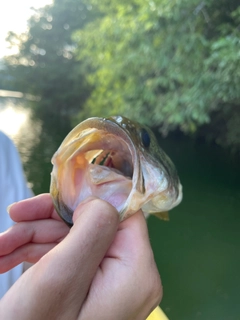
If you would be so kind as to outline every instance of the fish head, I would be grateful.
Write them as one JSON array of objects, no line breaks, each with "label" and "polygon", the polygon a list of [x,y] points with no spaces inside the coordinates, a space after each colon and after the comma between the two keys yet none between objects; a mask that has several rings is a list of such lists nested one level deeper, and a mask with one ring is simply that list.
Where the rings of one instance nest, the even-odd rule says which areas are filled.
[{"label": "fish head", "polygon": [[182,188],[175,167],[169,158],[159,146],[153,132],[148,128],[121,116],[106,118],[90,118],[77,125],[66,137],[52,158],[53,168],[51,175],[51,183],[50,190],[56,210],[68,225],[72,225],[72,215],[78,204],[90,196],[95,196],[109,202],[119,211],[121,221],[142,208],[145,214],[169,210],[178,204],[182,197]]},{"label": "fish head", "polygon": [[134,168],[132,176],[132,189],[127,200],[126,201],[123,213],[125,218],[141,208],[146,216],[151,213],[156,213],[168,211],[179,204],[182,199],[182,186],[180,182],[176,168],[171,160],[159,145],[155,135],[151,129],[137,122],[133,121],[121,116],[118,116],[109,118],[110,121],[115,121],[127,134],[130,138],[132,143],[128,147],[135,149],[131,151],[133,167]]}]

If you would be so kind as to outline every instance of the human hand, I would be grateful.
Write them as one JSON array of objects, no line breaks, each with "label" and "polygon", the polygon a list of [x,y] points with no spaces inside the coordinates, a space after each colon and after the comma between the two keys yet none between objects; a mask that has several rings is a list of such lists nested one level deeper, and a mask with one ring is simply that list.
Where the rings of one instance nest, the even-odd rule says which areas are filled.
[{"label": "human hand", "polygon": [[70,230],[60,219],[53,208],[50,196],[45,194],[13,205],[10,209],[10,216],[18,223],[5,233],[0,235],[0,272],[4,272],[21,261],[38,262],[23,274],[3,298],[0,303],[0,318],[13,319],[32,319],[99,319],[110,320],[145,319],[159,302],[162,294],[162,287],[149,242],[145,219],[140,211],[120,224],[117,212],[111,205],[98,199],[91,199],[79,205],[73,216],[74,226]]}]

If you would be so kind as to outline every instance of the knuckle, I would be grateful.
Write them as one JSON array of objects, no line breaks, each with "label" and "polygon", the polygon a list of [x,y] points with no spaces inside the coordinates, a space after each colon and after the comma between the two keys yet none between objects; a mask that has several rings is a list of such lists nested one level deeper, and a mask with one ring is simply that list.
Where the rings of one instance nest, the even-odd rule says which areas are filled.
[{"label": "knuckle", "polygon": [[161,280],[156,264],[154,260],[153,259],[151,268],[148,270],[151,270],[149,275],[148,288],[149,292],[148,293],[149,298],[154,306],[158,306],[161,301],[163,296],[163,289]]}]

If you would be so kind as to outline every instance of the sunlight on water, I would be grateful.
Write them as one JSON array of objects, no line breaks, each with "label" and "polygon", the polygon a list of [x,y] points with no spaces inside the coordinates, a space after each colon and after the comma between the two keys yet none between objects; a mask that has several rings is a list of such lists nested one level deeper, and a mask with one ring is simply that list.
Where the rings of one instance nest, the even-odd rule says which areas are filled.
[{"label": "sunlight on water", "polygon": [[[29,167],[28,163],[32,156],[32,151],[37,143],[39,143],[39,138],[42,127],[42,124],[40,120],[33,121],[32,117],[32,113],[30,109],[24,107],[25,100],[11,97],[12,98],[4,98],[0,99],[0,130],[9,136],[14,142],[19,152],[25,171],[27,177],[29,172]],[[33,188],[34,184],[32,181],[28,181],[29,187]]]},{"label": "sunlight on water", "polygon": [[9,136],[14,139],[19,132],[20,130],[29,118],[29,110],[28,110],[21,108],[17,109],[15,108],[10,104],[9,104],[2,109],[0,107],[0,130],[7,134]]},{"label": "sunlight on water", "polygon": [[23,107],[24,101],[25,100],[13,98],[9,98],[0,100],[0,130],[6,134],[13,140],[19,151],[23,162],[25,164],[28,160],[32,149],[35,144],[38,143],[41,130],[41,121],[33,121],[31,115],[31,110]]}]

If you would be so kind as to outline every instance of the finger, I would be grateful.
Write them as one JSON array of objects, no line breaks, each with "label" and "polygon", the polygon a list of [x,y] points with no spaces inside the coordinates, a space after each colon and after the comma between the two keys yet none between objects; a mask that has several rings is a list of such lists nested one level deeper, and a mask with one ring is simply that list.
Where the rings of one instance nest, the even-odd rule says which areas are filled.
[{"label": "finger", "polygon": [[[5,232],[0,235],[0,273],[5,272],[20,263],[24,261],[32,262],[33,258],[32,255],[38,257],[38,260],[43,255],[42,252],[46,253],[46,249],[42,250],[41,246],[36,246],[34,247],[37,252],[33,253],[33,248],[30,255],[28,250],[23,250],[23,248],[30,243],[41,244],[47,244],[52,243],[56,244],[60,242],[66,235],[69,231],[69,228],[62,221],[58,221],[50,219],[47,220],[42,220],[26,222],[22,222],[18,223]],[[52,249],[52,245],[49,250]]]},{"label": "finger", "polygon": [[8,271],[24,261],[31,263],[35,263],[47,253],[57,245],[57,243],[36,244],[30,243],[28,244],[23,246],[14,251],[12,254],[0,257],[0,273],[3,273]]},{"label": "finger", "polygon": [[[24,306],[28,298],[27,305],[31,306],[32,316],[36,319],[43,319],[44,317],[50,319],[56,319],[61,317],[61,319],[76,319],[81,306],[87,295],[90,285],[98,267],[113,240],[117,230],[119,222],[119,216],[115,208],[101,200],[96,199],[79,206],[74,214],[74,219],[75,223],[67,237],[57,246],[47,254],[35,265],[29,270],[31,277],[31,283],[25,291],[24,300]],[[22,297],[15,297],[14,305],[20,306]],[[21,306],[17,315],[21,318]]]},{"label": "finger", "polygon": [[[99,320],[115,319],[117,314],[122,314],[124,319],[145,319],[152,309],[158,305],[162,295],[162,288],[159,274],[154,259],[152,250],[150,245],[147,227],[145,219],[141,211],[135,214],[124,221],[120,224],[115,238],[104,259],[101,264],[101,269],[94,278],[88,296],[83,305],[84,311],[84,315],[81,319],[93,319],[97,316]],[[110,275],[114,276],[114,281],[112,281],[105,275]],[[100,295],[99,290],[105,299],[103,300],[99,299]],[[137,296],[137,299],[131,298]],[[117,305],[114,301],[118,301]],[[122,313],[125,312],[125,317]],[[122,307],[124,305],[124,312]]]},{"label": "finger", "polygon": [[61,219],[56,212],[54,208],[52,199],[50,195],[50,194],[45,193],[47,194],[43,194],[12,204],[9,209],[9,214],[12,219],[16,222],[42,219],[53,218],[58,220],[62,220]]},{"label": "finger", "polygon": [[[122,259],[124,256],[124,259],[128,259],[132,260],[136,256],[140,256],[137,258],[141,259],[143,250],[138,250],[139,247],[149,249],[150,245],[148,230],[145,218],[141,210],[136,213],[130,217],[119,224],[118,231],[113,244],[107,252],[107,256],[114,258]],[[149,250],[149,254],[152,252]]]}]

